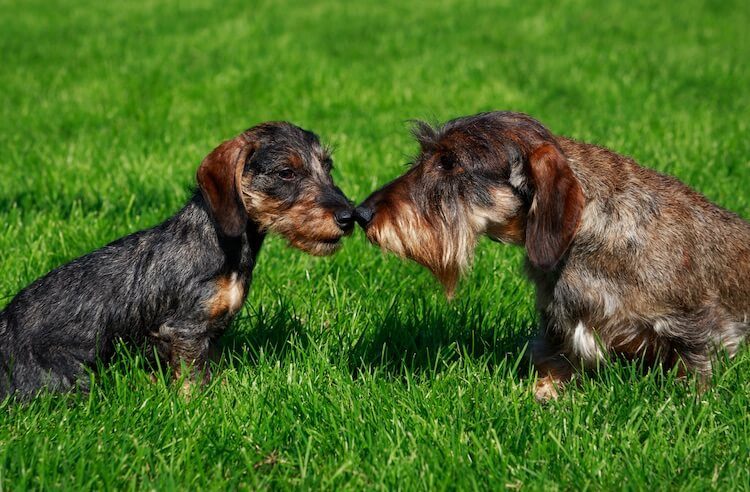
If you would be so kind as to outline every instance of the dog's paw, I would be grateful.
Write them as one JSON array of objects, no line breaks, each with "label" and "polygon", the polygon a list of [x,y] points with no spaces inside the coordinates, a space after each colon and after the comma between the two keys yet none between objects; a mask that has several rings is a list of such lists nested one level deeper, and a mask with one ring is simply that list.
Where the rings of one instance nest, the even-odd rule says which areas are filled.
[{"label": "dog's paw", "polygon": [[184,378],[181,383],[177,391],[180,397],[187,401],[193,399],[197,392],[200,388],[200,385],[190,378]]},{"label": "dog's paw", "polygon": [[559,387],[561,383],[548,376],[538,380],[535,384],[534,395],[537,402],[542,403],[546,403],[552,400],[556,400],[559,396]]}]

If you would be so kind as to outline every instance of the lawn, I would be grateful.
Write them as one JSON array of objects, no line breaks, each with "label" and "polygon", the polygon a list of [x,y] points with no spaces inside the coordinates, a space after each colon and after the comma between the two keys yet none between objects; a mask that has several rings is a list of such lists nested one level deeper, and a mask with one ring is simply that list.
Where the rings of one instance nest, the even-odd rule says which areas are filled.
[{"label": "lawn", "polygon": [[[558,2],[419,1],[339,2],[129,2],[1,0],[0,11],[0,307],[22,287],[54,267],[128,233],[158,223],[174,213],[190,195],[198,162],[219,142],[263,120],[286,119],[313,130],[334,147],[334,179],[354,201],[401,172],[417,149],[408,132],[408,119],[440,120],[491,109],[513,109],[533,114],[555,132],[608,146],[652,167],[672,174],[750,220],[750,10],[745,0],[664,2],[579,0]],[[0,491],[39,488],[94,489],[484,489],[750,489],[750,348],[723,364],[706,394],[664,373],[641,374],[636,366],[616,363],[546,407],[534,402],[522,352],[536,320],[532,285],[522,276],[522,250],[482,241],[473,269],[450,304],[425,269],[380,253],[357,232],[335,257],[313,259],[272,237],[263,248],[248,301],[223,341],[224,356],[212,385],[188,400],[162,379],[153,384],[138,352],[123,350],[115,365],[97,372],[91,394],[45,395],[27,404],[0,403]]]}]

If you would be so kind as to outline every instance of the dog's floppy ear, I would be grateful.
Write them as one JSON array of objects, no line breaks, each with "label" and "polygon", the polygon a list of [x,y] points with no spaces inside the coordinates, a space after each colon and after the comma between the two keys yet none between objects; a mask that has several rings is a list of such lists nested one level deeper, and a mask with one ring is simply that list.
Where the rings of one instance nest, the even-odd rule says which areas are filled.
[{"label": "dog's floppy ear", "polygon": [[548,143],[540,146],[533,151],[528,162],[527,175],[530,179],[533,189],[533,199],[527,220],[526,235],[526,251],[531,264],[543,270],[548,271],[553,269],[567,250],[578,227],[585,201],[581,187],[562,152],[554,145]]},{"label": "dog's floppy ear", "polygon": [[245,162],[249,156],[255,149],[254,144],[243,135],[234,139],[225,141],[204,158],[197,172],[197,183],[210,208],[212,216],[217,223],[222,234],[229,237],[239,237],[245,230],[248,218],[241,199],[240,191],[242,174]]}]

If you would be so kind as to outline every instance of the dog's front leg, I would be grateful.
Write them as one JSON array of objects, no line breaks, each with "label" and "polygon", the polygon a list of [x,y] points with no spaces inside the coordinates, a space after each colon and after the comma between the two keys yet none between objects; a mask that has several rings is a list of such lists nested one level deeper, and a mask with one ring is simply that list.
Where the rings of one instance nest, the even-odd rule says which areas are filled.
[{"label": "dog's front leg", "polygon": [[209,362],[209,358],[211,351],[211,338],[206,326],[192,323],[186,324],[169,323],[161,326],[158,333],[159,347],[159,354],[163,361],[167,363],[171,370],[173,380],[182,380],[181,392],[189,392],[195,382],[209,383],[211,376]]},{"label": "dog's front leg", "polygon": [[543,329],[532,343],[531,350],[531,359],[538,374],[534,389],[535,400],[543,403],[557,398],[562,388],[573,378],[574,369],[568,358],[564,355],[562,342]]}]

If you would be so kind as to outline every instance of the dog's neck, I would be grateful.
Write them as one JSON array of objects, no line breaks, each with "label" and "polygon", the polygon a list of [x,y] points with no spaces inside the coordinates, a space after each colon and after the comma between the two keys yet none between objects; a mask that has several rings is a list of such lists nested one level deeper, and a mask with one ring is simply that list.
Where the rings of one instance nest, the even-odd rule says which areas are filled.
[{"label": "dog's neck", "polygon": [[208,204],[200,191],[196,191],[186,206],[178,215],[183,220],[191,222],[204,236],[206,241],[211,243],[220,250],[225,259],[225,268],[230,271],[242,272],[248,274],[252,271],[255,265],[257,256],[263,244],[266,234],[260,230],[259,226],[252,221],[248,220],[244,234],[237,237],[229,237],[222,234],[214,219],[212,218]]}]

